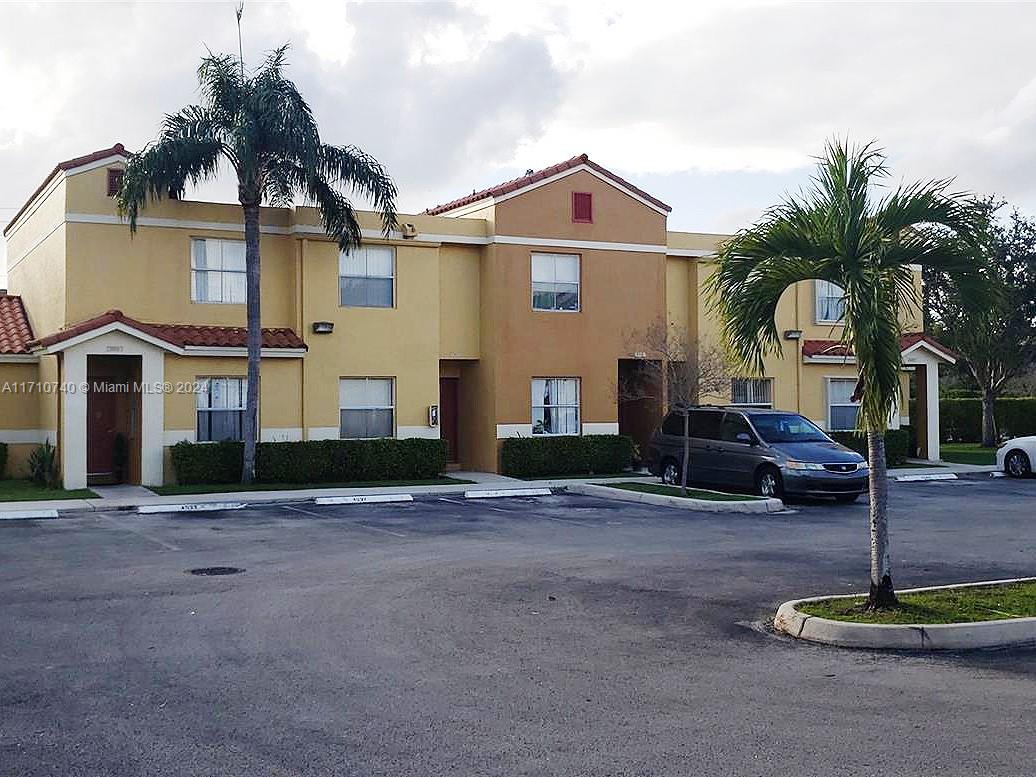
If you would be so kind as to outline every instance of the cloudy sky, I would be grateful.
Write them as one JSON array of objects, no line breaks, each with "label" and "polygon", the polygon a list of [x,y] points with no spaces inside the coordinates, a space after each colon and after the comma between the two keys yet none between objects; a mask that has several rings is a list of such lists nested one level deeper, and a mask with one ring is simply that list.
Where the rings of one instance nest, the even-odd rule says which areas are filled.
[{"label": "cloudy sky", "polygon": [[[824,139],[833,134],[877,140],[889,150],[897,176],[956,177],[961,188],[998,193],[1032,214],[1036,206],[1036,5],[999,3],[905,4],[568,2],[559,4],[267,2],[248,0],[243,23],[246,60],[290,40],[290,73],[312,105],[327,142],[357,144],[380,159],[398,181],[403,211],[412,212],[583,152],[674,206],[670,229],[725,232],[747,224],[767,205],[803,182]],[[120,142],[134,150],[154,136],[161,116],[195,100],[195,68],[204,51],[237,51],[234,3],[5,3],[0,6],[0,218],[5,224],[56,162]],[[233,188],[223,179],[194,194],[201,198],[232,199]]]}]

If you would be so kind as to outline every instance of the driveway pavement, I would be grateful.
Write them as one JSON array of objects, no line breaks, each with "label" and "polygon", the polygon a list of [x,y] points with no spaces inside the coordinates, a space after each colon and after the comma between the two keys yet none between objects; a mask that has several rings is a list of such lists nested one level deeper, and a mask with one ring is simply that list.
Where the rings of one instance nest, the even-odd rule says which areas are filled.
[{"label": "driveway pavement", "polygon": [[[867,574],[866,507],[805,503],[782,515],[712,515],[571,496],[467,502],[451,496],[428,496],[408,505],[258,506],[233,512],[140,517],[122,512],[0,525],[0,775],[757,775],[1020,775],[1033,773],[1036,650],[932,656],[846,651],[779,639],[759,626],[782,600],[801,595],[859,590]],[[893,552],[898,586],[1024,575],[1036,572],[1036,483],[982,479],[892,485]],[[184,571],[213,565],[243,568],[239,575],[200,578]]]}]

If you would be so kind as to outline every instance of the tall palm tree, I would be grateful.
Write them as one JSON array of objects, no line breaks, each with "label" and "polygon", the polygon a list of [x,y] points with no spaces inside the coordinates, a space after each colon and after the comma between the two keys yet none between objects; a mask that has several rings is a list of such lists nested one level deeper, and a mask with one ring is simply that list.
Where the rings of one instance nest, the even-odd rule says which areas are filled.
[{"label": "tall palm tree", "polygon": [[231,55],[206,55],[197,71],[202,101],[165,116],[159,138],[129,160],[117,200],[119,212],[128,217],[131,232],[136,230],[138,213],[148,202],[167,197],[181,198],[187,184],[195,185],[218,174],[221,165],[228,165],[237,176],[239,201],[243,210],[246,253],[247,395],[243,425],[244,447],[242,483],[250,483],[254,480],[261,343],[260,304],[260,208],[264,203],[288,207],[298,196],[317,205],[326,232],[344,251],[361,244],[361,232],[352,203],[341,191],[345,187],[367,199],[379,211],[386,236],[396,222],[396,186],[377,160],[353,146],[336,146],[323,143],[310,108],[292,82],[283,75],[287,45],[270,53],[256,70],[247,73],[241,60]]},{"label": "tall palm tree", "polygon": [[870,466],[870,533],[871,539],[869,608],[897,606],[891,573],[887,516],[887,482],[884,431],[899,398],[901,310],[920,305],[912,265],[937,266],[975,294],[986,293],[983,269],[967,246],[973,242],[975,202],[969,195],[950,192],[950,180],[933,180],[882,191],[889,176],[884,153],[872,144],[857,146],[834,140],[828,142],[807,190],[768,210],[757,224],[733,237],[719,252],[718,270],[710,280],[711,303],[721,318],[725,343],[741,367],[761,374],[765,356],[782,353],[775,315],[781,295],[794,284],[816,278],[837,284],[844,292],[845,313],[842,340],[855,356],[859,374],[856,395],[860,402],[857,425],[866,434]]}]

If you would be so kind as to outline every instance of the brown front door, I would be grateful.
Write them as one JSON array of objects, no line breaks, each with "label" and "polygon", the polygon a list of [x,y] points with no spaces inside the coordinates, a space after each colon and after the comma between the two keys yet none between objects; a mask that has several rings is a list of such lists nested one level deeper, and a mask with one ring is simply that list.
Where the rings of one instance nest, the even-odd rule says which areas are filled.
[{"label": "brown front door", "polygon": [[[88,476],[112,476],[114,469],[114,443],[117,422],[116,411],[117,396],[113,393],[94,391],[90,391],[87,398],[87,415],[88,419],[87,438],[87,466]],[[91,383],[109,382],[110,379],[95,379]]]},{"label": "brown front door", "polygon": [[460,461],[459,452],[458,416],[459,408],[459,378],[440,377],[440,428],[442,438],[446,441],[447,449],[447,462],[456,464]]}]

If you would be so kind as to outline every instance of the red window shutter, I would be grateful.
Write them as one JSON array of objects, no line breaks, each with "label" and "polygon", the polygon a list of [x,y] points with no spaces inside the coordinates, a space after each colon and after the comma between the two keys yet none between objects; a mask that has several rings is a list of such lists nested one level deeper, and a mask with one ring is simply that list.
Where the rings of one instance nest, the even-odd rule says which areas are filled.
[{"label": "red window shutter", "polygon": [[572,218],[573,222],[582,223],[593,223],[592,206],[592,194],[583,192],[573,192],[572,199]]},{"label": "red window shutter", "polygon": [[117,195],[121,187],[124,173],[124,171],[120,169],[107,169],[107,194],[109,197],[113,197]]}]

